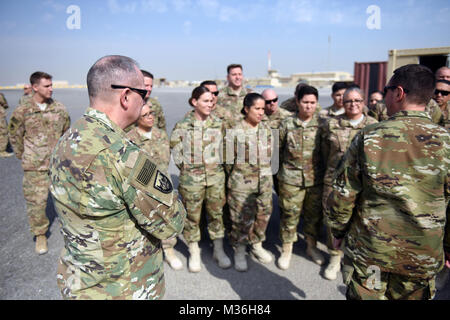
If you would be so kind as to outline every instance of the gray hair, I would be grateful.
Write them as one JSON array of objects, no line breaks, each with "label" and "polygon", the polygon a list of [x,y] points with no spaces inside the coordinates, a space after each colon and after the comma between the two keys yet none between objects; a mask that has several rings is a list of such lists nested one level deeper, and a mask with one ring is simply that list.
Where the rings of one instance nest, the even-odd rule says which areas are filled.
[{"label": "gray hair", "polygon": [[355,91],[360,95],[363,100],[365,100],[365,94],[363,90],[357,87],[349,87],[349,89],[348,87],[344,93],[343,97],[347,96],[350,92]]},{"label": "gray hair", "polygon": [[139,78],[143,75],[140,73],[138,63],[134,60],[128,57],[117,55],[109,55],[101,58],[95,62],[88,72],[87,77],[87,83],[89,98],[92,99],[103,93],[109,92],[111,90],[111,84],[135,86],[138,85]]}]

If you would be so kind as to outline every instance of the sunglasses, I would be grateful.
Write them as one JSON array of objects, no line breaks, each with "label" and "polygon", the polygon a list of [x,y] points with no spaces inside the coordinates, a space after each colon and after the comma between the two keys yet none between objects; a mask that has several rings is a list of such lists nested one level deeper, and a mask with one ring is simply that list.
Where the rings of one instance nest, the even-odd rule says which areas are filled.
[{"label": "sunglasses", "polygon": [[277,103],[276,102],[278,101],[278,97],[276,98],[275,98],[271,100],[265,100],[265,104]]},{"label": "sunglasses", "polygon": [[[399,87],[400,86],[385,86],[383,90],[383,96],[385,97],[388,91],[389,90],[393,90]],[[407,93],[409,93],[409,90],[405,88],[402,87],[404,92]]]},{"label": "sunglasses", "polygon": [[440,94],[439,93],[443,96],[447,96],[450,92],[450,91],[448,91],[436,89],[434,93],[436,95]]},{"label": "sunglasses", "polygon": [[218,96],[219,95],[219,91],[214,91],[216,92],[211,92],[213,95]]},{"label": "sunglasses", "polygon": [[111,87],[111,88],[116,89],[128,89],[135,92],[139,94],[144,101],[145,101],[145,97],[147,96],[148,91],[144,89],[140,89],[127,86],[117,85],[112,84]]}]

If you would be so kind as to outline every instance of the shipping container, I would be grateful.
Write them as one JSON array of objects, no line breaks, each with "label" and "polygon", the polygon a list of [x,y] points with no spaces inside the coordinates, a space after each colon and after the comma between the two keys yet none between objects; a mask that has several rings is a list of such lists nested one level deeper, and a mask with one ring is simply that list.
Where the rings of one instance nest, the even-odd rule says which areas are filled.
[{"label": "shipping container", "polygon": [[387,61],[380,62],[355,62],[354,67],[354,83],[358,85],[365,93],[366,97],[366,104],[368,104],[369,95],[375,91],[382,91],[386,83]]}]

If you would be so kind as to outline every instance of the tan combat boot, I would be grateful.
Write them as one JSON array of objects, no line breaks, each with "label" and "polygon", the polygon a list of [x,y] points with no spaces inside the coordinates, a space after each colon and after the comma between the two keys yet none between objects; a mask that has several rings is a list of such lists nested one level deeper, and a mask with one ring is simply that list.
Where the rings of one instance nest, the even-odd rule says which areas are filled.
[{"label": "tan combat boot", "polygon": [[289,243],[283,243],[282,249],[282,253],[279,259],[278,260],[278,267],[283,270],[287,270],[289,267],[292,254],[293,247],[293,243],[291,242]]},{"label": "tan combat boot", "polygon": [[324,257],[319,251],[316,246],[316,240],[311,237],[308,237],[307,235],[306,239],[307,245],[306,254],[311,258],[313,262],[319,265],[321,265],[323,264],[325,260]]},{"label": "tan combat boot", "polygon": [[246,245],[240,244],[235,249],[234,257],[235,263],[235,268],[237,271],[244,272],[248,270],[248,267],[246,257]]},{"label": "tan combat boot", "polygon": [[45,235],[38,235],[40,236],[36,236],[36,244],[35,249],[36,253],[40,255],[44,254],[48,252],[47,239]]},{"label": "tan combat boot", "polygon": [[198,244],[198,242],[191,242],[193,243],[189,243],[189,250],[190,256],[188,264],[188,268],[190,272],[196,273],[200,271],[201,269],[200,254],[200,250]]},{"label": "tan combat boot", "polygon": [[272,261],[272,257],[269,252],[262,247],[262,242],[260,242],[252,244],[252,254],[262,263],[269,263]]},{"label": "tan combat boot", "polygon": [[335,280],[337,277],[337,273],[340,271],[341,267],[341,255],[339,254],[337,255],[331,255],[330,257],[330,261],[327,267],[324,272],[324,277],[329,280]]},{"label": "tan combat boot", "polygon": [[219,239],[215,239],[213,242],[214,247],[213,252],[213,259],[218,263],[219,267],[225,269],[231,267],[231,261],[225,253],[223,247],[223,239],[221,238]]},{"label": "tan combat boot", "polygon": [[181,270],[183,267],[183,265],[181,261],[176,255],[173,248],[166,248],[168,249],[163,249],[166,262],[169,264],[172,269],[177,270]]}]

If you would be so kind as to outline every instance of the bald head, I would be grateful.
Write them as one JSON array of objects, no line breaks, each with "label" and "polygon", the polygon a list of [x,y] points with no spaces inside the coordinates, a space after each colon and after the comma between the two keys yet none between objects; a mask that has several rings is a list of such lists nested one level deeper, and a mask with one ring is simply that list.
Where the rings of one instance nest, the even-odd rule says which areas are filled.
[{"label": "bald head", "polygon": [[445,66],[444,66],[440,68],[436,71],[436,80],[445,80],[450,81],[450,68]]},{"label": "bald head", "polygon": [[[277,111],[278,107],[278,96],[276,92],[272,89],[265,89],[261,94],[263,97],[265,101],[265,111],[266,115],[270,115]],[[269,103],[266,102],[270,101],[269,102]]]}]

